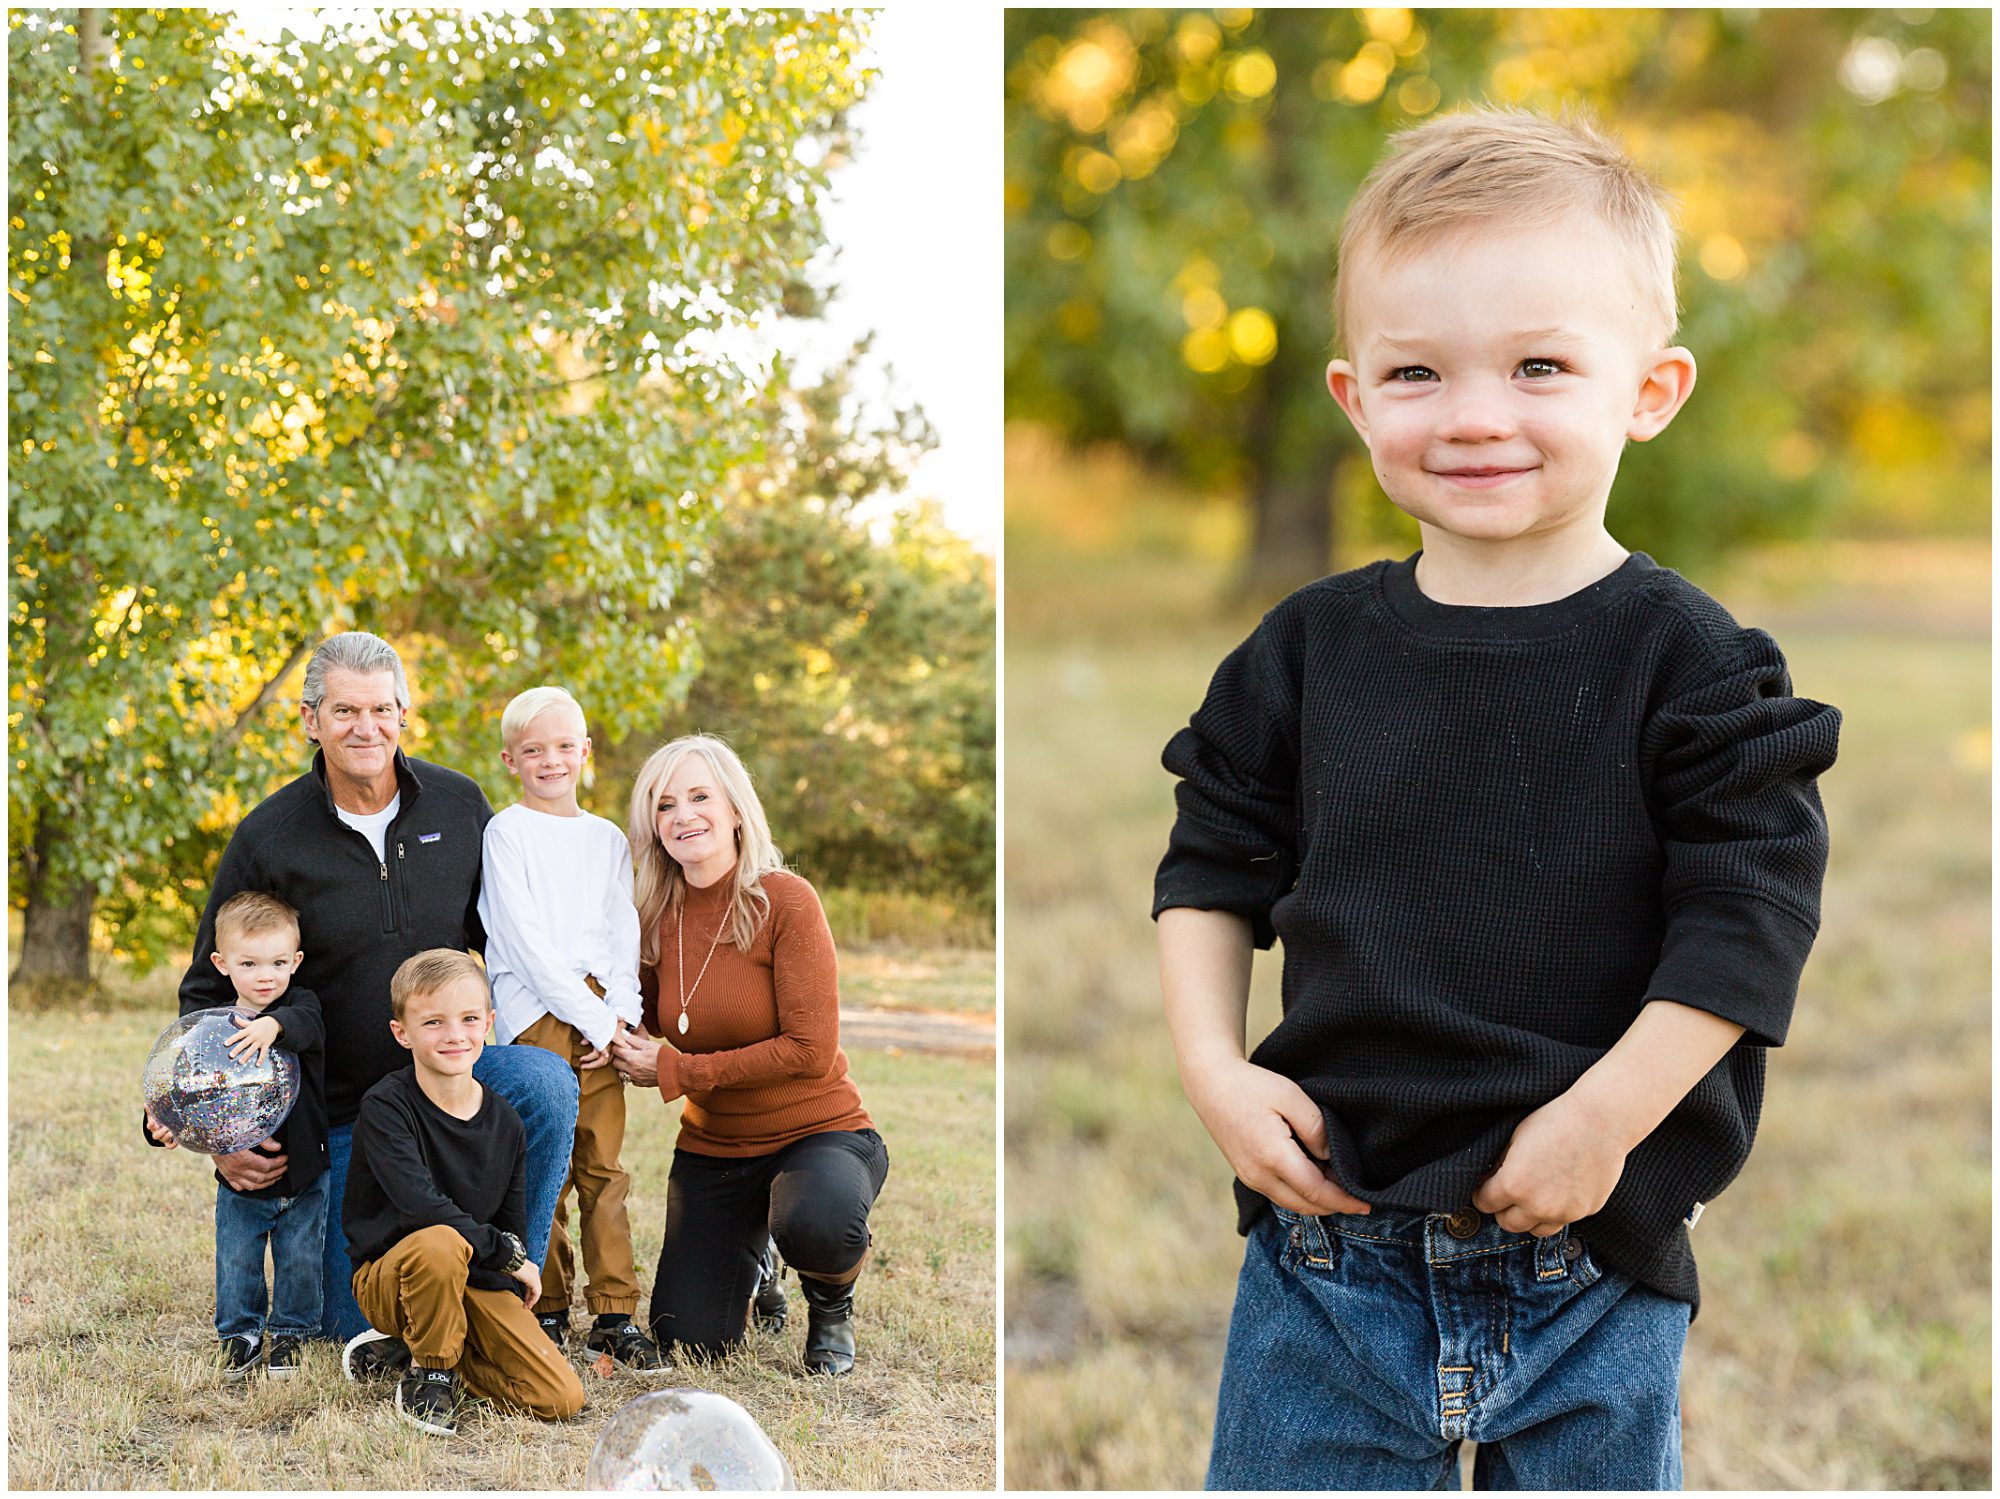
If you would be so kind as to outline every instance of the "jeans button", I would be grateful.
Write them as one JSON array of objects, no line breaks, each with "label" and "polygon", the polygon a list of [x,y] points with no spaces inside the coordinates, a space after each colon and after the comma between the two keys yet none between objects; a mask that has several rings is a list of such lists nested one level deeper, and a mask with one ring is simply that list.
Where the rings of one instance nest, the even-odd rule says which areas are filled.
[{"label": "jeans button", "polygon": [[1573,1238],[1566,1241],[1563,1248],[1563,1255],[1566,1260],[1573,1261],[1580,1256],[1582,1247],[1579,1241]]},{"label": "jeans button", "polygon": [[1484,1217],[1480,1212],[1467,1208],[1448,1216],[1445,1225],[1447,1231],[1455,1238],[1461,1240],[1469,1240],[1479,1233],[1484,1223]]}]

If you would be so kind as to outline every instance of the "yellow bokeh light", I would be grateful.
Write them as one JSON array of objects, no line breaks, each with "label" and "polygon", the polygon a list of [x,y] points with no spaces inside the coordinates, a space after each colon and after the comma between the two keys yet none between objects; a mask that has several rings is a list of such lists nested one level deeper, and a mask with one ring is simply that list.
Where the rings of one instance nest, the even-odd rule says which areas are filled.
[{"label": "yellow bokeh light", "polygon": [[1224,368],[1229,361],[1230,349],[1229,339],[1220,331],[1215,329],[1195,329],[1185,337],[1182,344],[1182,356],[1188,367],[1198,373],[1214,373]]},{"label": "yellow bokeh light", "polygon": [[1114,157],[1099,151],[1090,150],[1078,153],[1072,167],[1074,177],[1087,191],[1101,196],[1111,191],[1122,178],[1122,172]]},{"label": "yellow bokeh light", "polygon": [[1232,61],[1225,76],[1224,87],[1231,97],[1240,101],[1254,100],[1268,94],[1275,85],[1277,76],[1275,64],[1267,52],[1253,48],[1243,52]]},{"label": "yellow bokeh light", "polygon": [[1386,84],[1391,69],[1380,58],[1365,50],[1348,64],[1341,71],[1341,94],[1350,103],[1365,104],[1379,98]]},{"label": "yellow bokeh light", "polygon": [[1227,334],[1231,352],[1243,364],[1255,366],[1267,363],[1274,357],[1277,347],[1277,332],[1273,318],[1261,308],[1247,307],[1232,314],[1227,325]]},{"label": "yellow bokeh light", "polygon": [[1441,98],[1441,90],[1434,81],[1426,77],[1407,79],[1397,90],[1397,104],[1407,115],[1418,116],[1427,114],[1436,108]]},{"label": "yellow bokeh light", "polygon": [[1192,329],[1217,329],[1222,327],[1229,315],[1228,303],[1219,292],[1209,285],[1196,285],[1183,296],[1181,309],[1184,321]]},{"label": "yellow bokeh light", "polygon": [[1194,14],[1183,18],[1176,31],[1175,44],[1182,58],[1190,64],[1200,65],[1215,55],[1221,44],[1222,34],[1214,20],[1205,15]]},{"label": "yellow bokeh light", "polygon": [[1749,264],[1747,254],[1738,240],[1728,234],[1718,233],[1706,237],[1700,246],[1699,260],[1704,272],[1716,281],[1730,283],[1740,280],[1747,272]]},{"label": "yellow bokeh light", "polygon": [[1091,236],[1081,225],[1066,220],[1051,227],[1047,237],[1048,252],[1055,260],[1066,263],[1080,260],[1088,254],[1091,246]]},{"label": "yellow bokeh light", "polygon": [[1360,14],[1372,38],[1394,45],[1402,43],[1408,38],[1414,25],[1414,18],[1411,10],[1399,8],[1364,8]]}]

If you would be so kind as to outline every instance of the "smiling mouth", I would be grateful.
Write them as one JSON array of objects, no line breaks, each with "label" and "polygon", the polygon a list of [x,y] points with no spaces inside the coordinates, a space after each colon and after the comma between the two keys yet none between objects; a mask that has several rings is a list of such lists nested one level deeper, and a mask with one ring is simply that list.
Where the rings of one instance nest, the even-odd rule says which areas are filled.
[{"label": "smiling mouth", "polygon": [[1482,466],[1482,467],[1441,470],[1435,469],[1429,470],[1433,475],[1451,483],[1472,487],[1485,487],[1500,484],[1534,471],[1531,467],[1510,467]]}]

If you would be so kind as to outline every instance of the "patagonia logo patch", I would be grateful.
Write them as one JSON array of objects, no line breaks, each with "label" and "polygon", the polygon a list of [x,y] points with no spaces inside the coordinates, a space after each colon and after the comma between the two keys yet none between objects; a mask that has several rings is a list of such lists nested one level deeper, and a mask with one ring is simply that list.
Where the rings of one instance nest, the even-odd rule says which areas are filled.
[{"label": "patagonia logo patch", "polygon": [[418,840],[420,844],[430,844],[441,840],[441,832],[434,832],[420,835]]}]

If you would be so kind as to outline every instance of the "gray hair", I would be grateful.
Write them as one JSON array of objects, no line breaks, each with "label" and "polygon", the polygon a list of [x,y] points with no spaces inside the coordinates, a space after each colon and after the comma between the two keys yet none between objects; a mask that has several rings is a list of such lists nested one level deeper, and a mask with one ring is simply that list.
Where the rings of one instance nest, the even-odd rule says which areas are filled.
[{"label": "gray hair", "polygon": [[409,708],[409,695],[403,665],[395,649],[384,639],[368,632],[348,631],[328,637],[314,651],[307,664],[301,695],[301,706],[316,711],[325,694],[325,678],[329,670],[342,670],[366,675],[387,671],[392,674],[398,707]]}]

